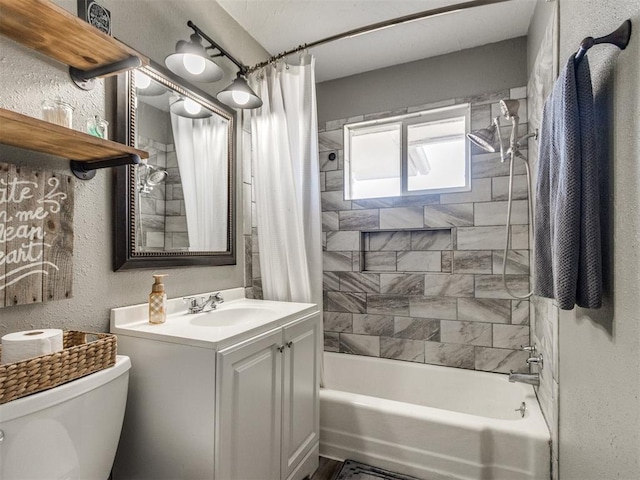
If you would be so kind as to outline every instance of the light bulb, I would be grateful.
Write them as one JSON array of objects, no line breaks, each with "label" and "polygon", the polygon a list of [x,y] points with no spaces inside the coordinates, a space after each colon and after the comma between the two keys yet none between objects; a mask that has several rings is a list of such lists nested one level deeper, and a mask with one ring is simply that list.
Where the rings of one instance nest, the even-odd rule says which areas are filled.
[{"label": "light bulb", "polygon": [[236,90],[232,91],[232,98],[235,103],[239,105],[245,105],[250,99],[250,94],[246,92],[242,91],[234,91]]},{"label": "light bulb", "polygon": [[151,82],[151,78],[149,77],[145,74],[139,71],[135,71],[135,77],[136,87],[140,89],[145,89],[150,86]]},{"label": "light bulb", "polygon": [[198,103],[191,99],[188,98],[184,100],[184,107],[187,113],[191,114],[192,115],[196,115],[201,112],[201,107]]},{"label": "light bulb", "polygon": [[205,60],[202,56],[186,53],[183,57],[183,64],[186,70],[190,73],[194,75],[198,75],[204,72],[206,65]]}]

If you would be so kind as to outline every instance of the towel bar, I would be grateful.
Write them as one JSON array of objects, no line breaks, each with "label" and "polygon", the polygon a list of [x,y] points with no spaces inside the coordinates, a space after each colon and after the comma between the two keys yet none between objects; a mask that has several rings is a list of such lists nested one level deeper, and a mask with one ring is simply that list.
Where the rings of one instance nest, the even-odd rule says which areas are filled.
[{"label": "towel bar", "polygon": [[625,49],[629,42],[631,34],[631,20],[627,19],[618,29],[608,35],[599,38],[587,37],[581,42],[579,49],[575,56],[575,64],[577,65],[582,59],[590,48],[595,45],[606,43],[615,45],[622,50]]}]

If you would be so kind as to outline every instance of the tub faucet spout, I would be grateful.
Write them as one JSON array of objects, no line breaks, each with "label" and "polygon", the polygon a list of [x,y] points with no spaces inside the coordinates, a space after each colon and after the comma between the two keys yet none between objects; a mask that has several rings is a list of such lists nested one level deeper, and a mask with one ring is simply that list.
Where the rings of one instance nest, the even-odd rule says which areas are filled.
[{"label": "tub faucet spout", "polygon": [[509,377],[509,382],[513,383],[518,382],[536,386],[540,386],[540,379],[538,373],[529,374],[521,373],[515,373],[511,369]]}]

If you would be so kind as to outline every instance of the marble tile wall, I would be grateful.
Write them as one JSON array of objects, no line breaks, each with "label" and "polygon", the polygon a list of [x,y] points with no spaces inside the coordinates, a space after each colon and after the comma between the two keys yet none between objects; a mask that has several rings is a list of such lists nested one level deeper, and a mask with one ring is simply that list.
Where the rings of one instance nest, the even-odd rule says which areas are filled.
[{"label": "marble tile wall", "polygon": [[148,164],[167,170],[168,176],[164,182],[156,186],[148,193],[141,193],[140,199],[142,218],[142,227],[141,246],[148,250],[155,249],[159,250],[185,248],[189,247],[184,199],[175,149],[173,144],[165,144],[152,139],[138,138],[138,147],[147,150],[150,154]]},{"label": "marble tile wall", "polygon": [[[147,249],[152,249],[156,248],[160,250],[164,249],[165,211],[165,205],[164,201],[166,186],[162,184],[153,188],[151,192],[142,194],[138,197],[140,202],[141,222],[141,227],[142,235],[138,236],[139,247]],[[166,168],[166,155],[167,145],[147,138],[139,138],[138,143],[138,147],[149,152],[148,164]]]},{"label": "marble tile wall", "polygon": [[178,164],[174,145],[162,143],[152,139],[140,138],[137,145],[149,152],[148,164],[167,170],[168,174],[166,180],[159,185],[154,186],[150,193],[141,193],[140,198],[142,213],[142,239],[141,246],[148,250],[156,249],[160,250],[185,248],[189,247],[189,237],[187,231],[187,220]]},{"label": "marble tile wall", "polygon": [[241,160],[242,195],[244,264],[245,265],[244,280],[245,294],[246,298],[263,299],[258,239],[255,193],[253,186],[252,147],[250,121],[250,112],[242,111],[241,141],[238,150]]},{"label": "marble tile wall", "polygon": [[[504,242],[509,165],[501,162],[498,154],[488,154],[472,148],[472,188],[470,192],[344,201],[343,126],[349,123],[461,103],[471,103],[471,129],[485,128],[499,111],[498,102],[505,97],[521,100],[520,117],[526,119],[526,86],[474,97],[405,108],[394,111],[329,121],[319,130],[320,170],[323,232],[324,312],[325,350],[496,372],[528,371],[525,361],[528,355],[519,346],[529,344],[529,301],[514,300],[505,290],[501,277]],[[517,163],[514,184],[515,198],[509,235],[514,249],[506,258],[509,288],[522,294],[529,290],[529,244],[526,178],[523,163]],[[527,124],[522,124],[521,132],[526,132]],[[328,157],[331,153],[337,154],[333,161]]]},{"label": "marble tile wall", "polygon": [[167,169],[168,175],[166,181],[165,208],[166,223],[165,228],[165,247],[169,249],[187,249],[189,245],[188,230],[187,226],[186,213],[182,183],[175,150],[173,145],[169,145],[167,153]]},{"label": "marble tile wall", "polygon": [[[534,368],[540,373],[540,385],[536,390],[541,409],[551,432],[552,442],[552,479],[558,479],[559,447],[558,448],[559,412],[558,328],[559,310],[555,300],[533,296],[530,311],[532,344],[536,345],[544,360],[543,369]],[[557,10],[552,16],[538,51],[528,84],[528,122],[532,129],[539,128],[541,123],[544,101],[552,90],[558,67],[555,53],[557,32]],[[532,179],[537,178],[538,162],[538,142],[529,141],[531,163]],[[534,212],[536,206],[534,201]]]}]

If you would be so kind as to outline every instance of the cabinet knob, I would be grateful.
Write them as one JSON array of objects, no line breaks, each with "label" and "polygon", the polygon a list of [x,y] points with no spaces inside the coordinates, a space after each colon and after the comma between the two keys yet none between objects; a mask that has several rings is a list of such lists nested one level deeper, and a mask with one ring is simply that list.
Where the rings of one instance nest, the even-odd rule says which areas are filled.
[{"label": "cabinet knob", "polygon": [[281,354],[284,350],[285,346],[284,345],[280,345],[282,346],[277,347],[277,349]]},{"label": "cabinet knob", "polygon": [[287,342],[286,346],[289,348],[292,348],[293,344],[293,341],[288,341],[290,342]]}]

